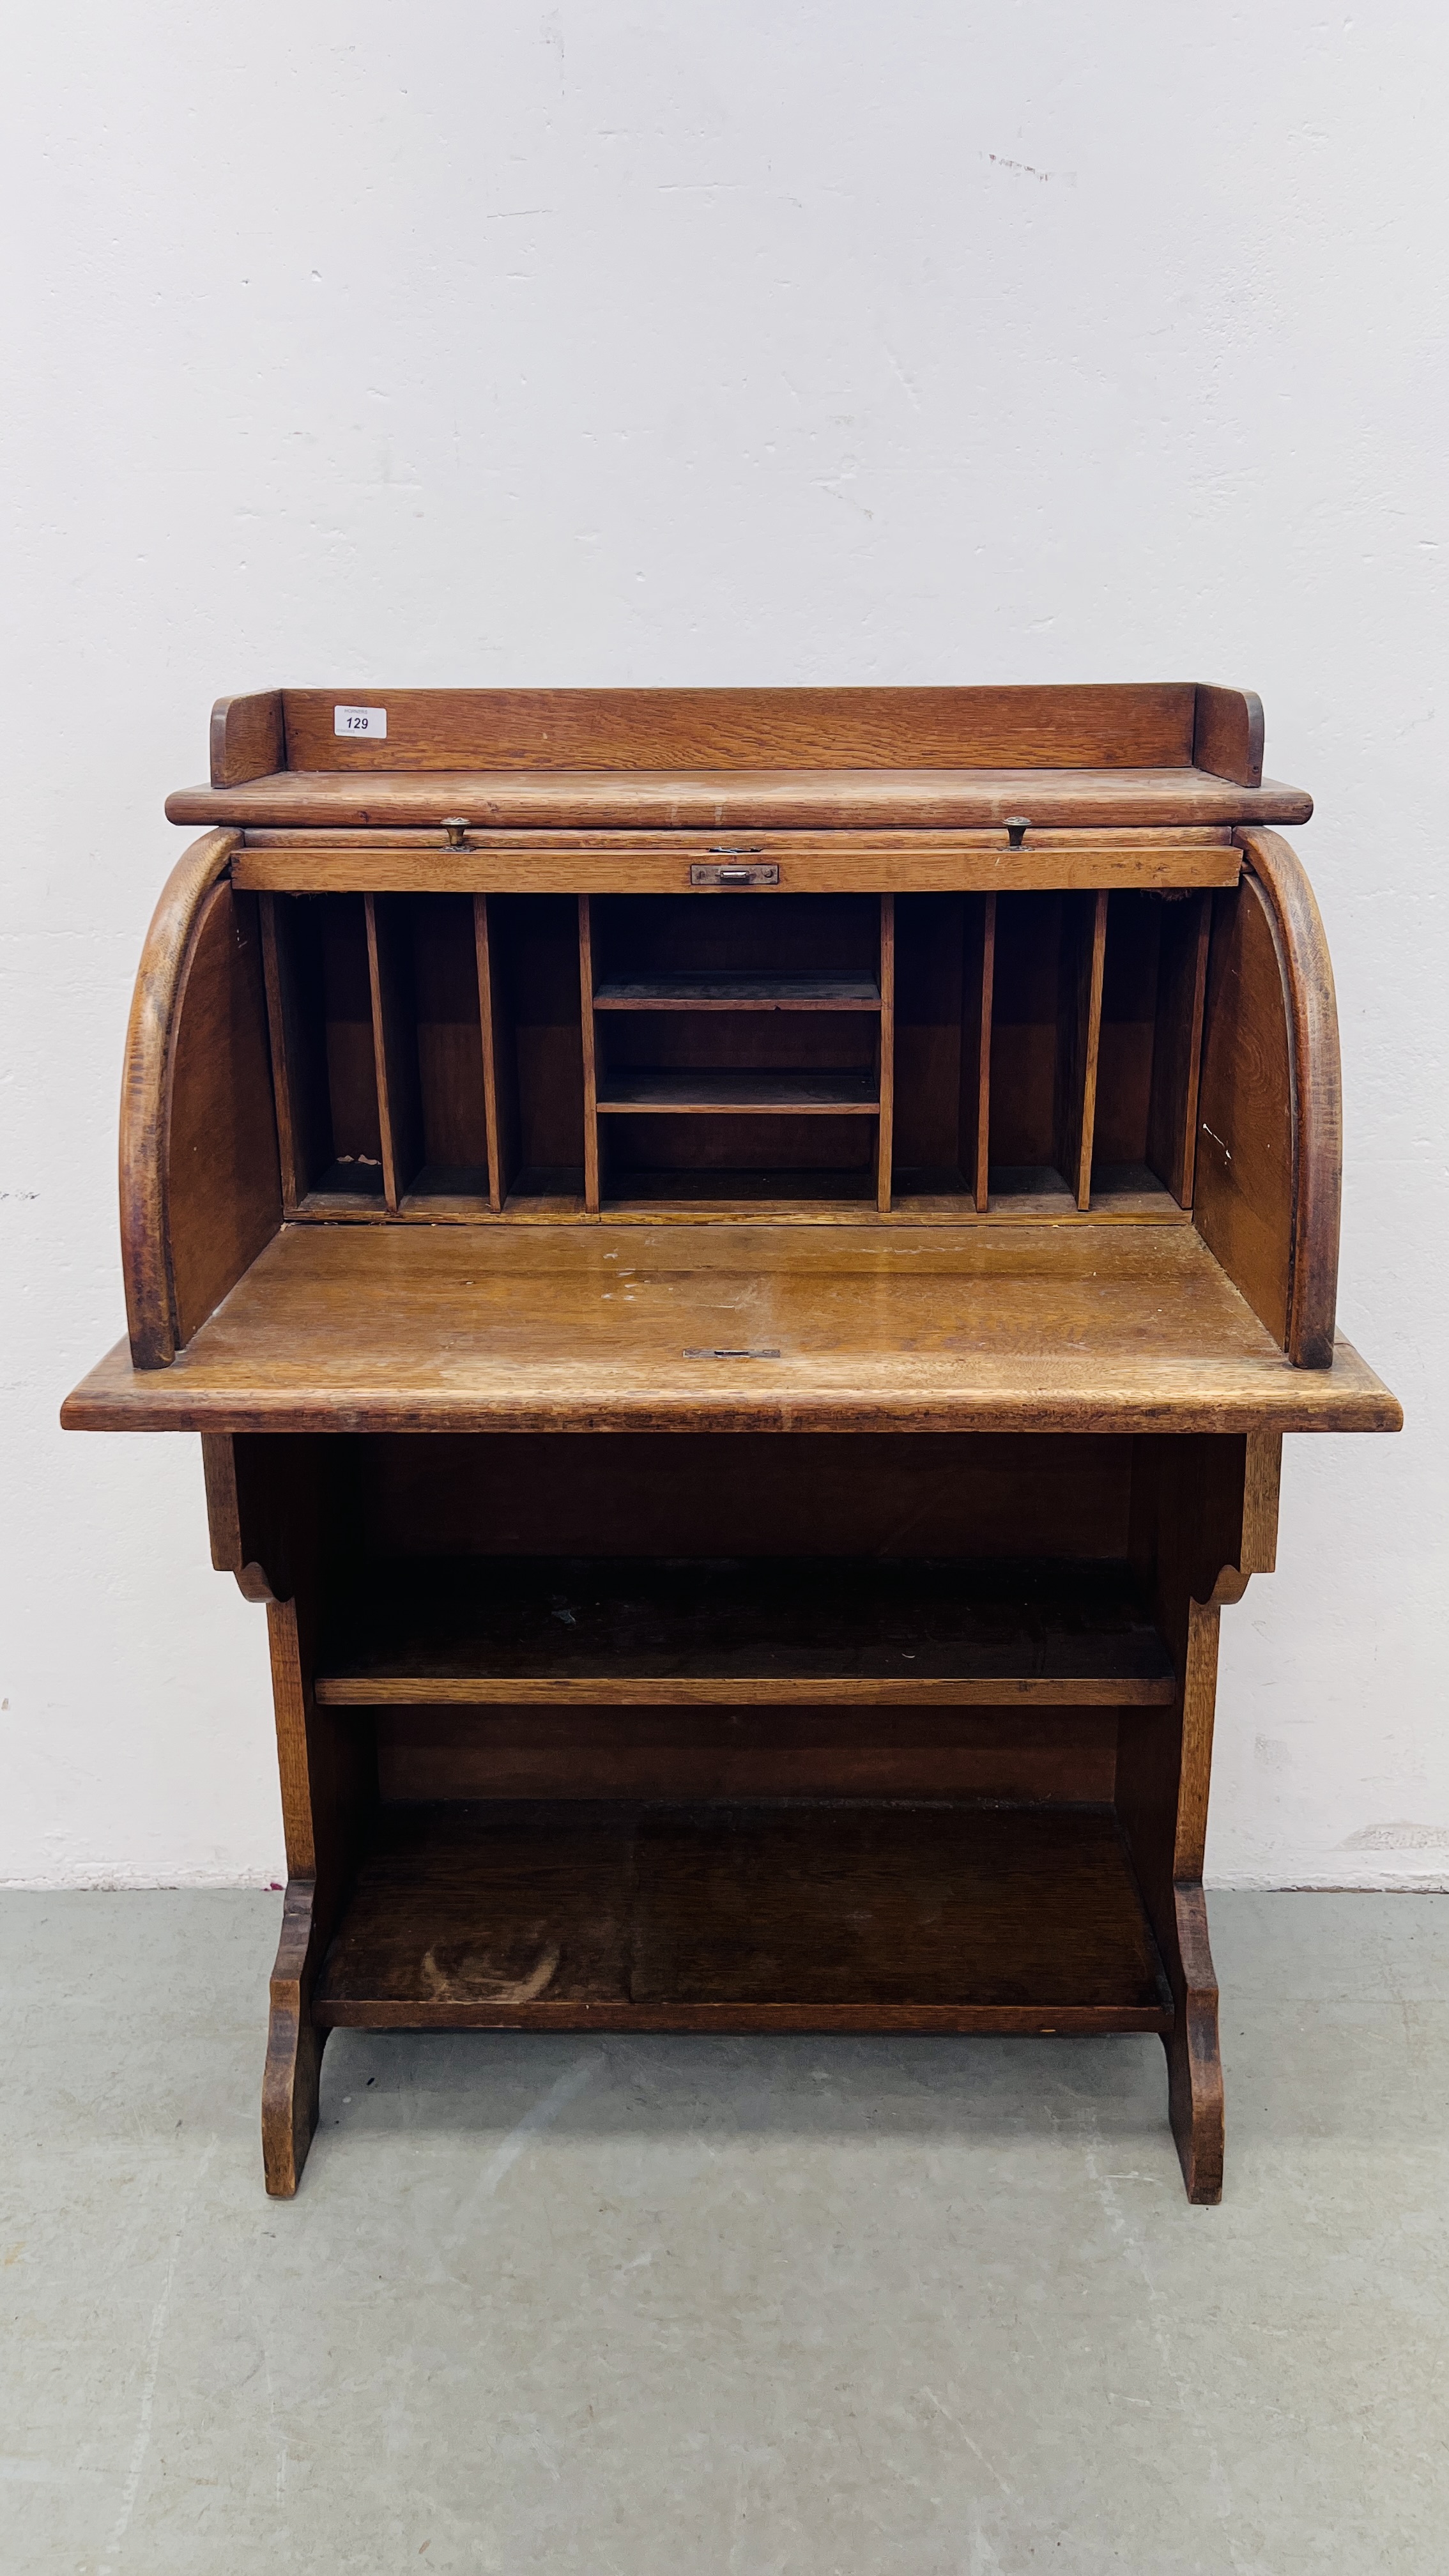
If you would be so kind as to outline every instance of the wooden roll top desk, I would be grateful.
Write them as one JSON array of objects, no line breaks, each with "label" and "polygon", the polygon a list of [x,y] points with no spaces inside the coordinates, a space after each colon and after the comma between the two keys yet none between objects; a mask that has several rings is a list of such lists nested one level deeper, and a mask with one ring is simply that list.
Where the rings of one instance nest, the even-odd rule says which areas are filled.
[{"label": "wooden roll top desk", "polygon": [[1262,711],[1244,692],[1180,684],[1091,688],[646,691],[277,691],[217,705],[210,785],[171,797],[170,819],[203,828],[172,872],[145,945],[128,1040],[120,1149],[128,1337],[67,1400],[71,1428],[200,1432],[214,1562],[267,1607],[289,1872],[262,2099],[267,2188],[293,2193],[316,2124],[320,2053],[330,2028],[1160,2033],[1189,2195],[1220,2195],[1224,2110],[1202,1876],[1220,1609],[1273,1563],[1282,1434],[1398,1428],[1398,1404],[1335,1330],[1341,1103],[1332,975],[1311,888],[1277,825],[1307,820],[1309,798],[1261,777]]}]

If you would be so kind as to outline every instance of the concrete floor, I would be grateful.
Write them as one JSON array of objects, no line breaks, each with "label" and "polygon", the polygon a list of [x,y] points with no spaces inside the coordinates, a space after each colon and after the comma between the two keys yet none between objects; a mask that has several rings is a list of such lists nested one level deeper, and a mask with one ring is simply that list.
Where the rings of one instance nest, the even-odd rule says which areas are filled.
[{"label": "concrete floor", "polygon": [[1229,2182],[1219,2211],[1187,2207],[1166,2125],[1164,2063],[1156,2040],[770,2041],[337,2035],[325,2061],[323,2123],[296,2203],[264,2199],[255,2126],[264,1995],[279,1900],[246,1894],[0,1897],[6,2023],[0,2135],[0,2561],[9,2576],[249,2576],[252,2571],[587,2571],[587,2576],[995,2576],[1050,2568],[1071,2576],[1294,2576],[1301,2570],[1434,2576],[1449,2567],[1449,1896],[1218,1896],[1212,1903],[1229,2085]]}]

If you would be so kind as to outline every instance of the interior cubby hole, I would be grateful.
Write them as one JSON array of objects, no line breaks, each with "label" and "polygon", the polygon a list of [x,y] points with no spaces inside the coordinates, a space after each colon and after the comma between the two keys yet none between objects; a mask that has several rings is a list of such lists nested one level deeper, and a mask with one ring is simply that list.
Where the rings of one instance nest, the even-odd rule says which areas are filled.
[{"label": "interior cubby hole", "polygon": [[502,1200],[576,1195],[582,1186],[584,1109],[578,905],[572,894],[489,895],[486,937],[491,964],[493,1045],[499,1107],[499,1158]]},{"label": "interior cubby hole", "polygon": [[1094,1195],[1159,1186],[1186,1205],[1191,1199],[1192,1153],[1210,898],[1199,890],[1182,894],[1120,889],[1109,899],[1097,1076],[1092,1183]]},{"label": "interior cubby hole", "polygon": [[880,958],[880,902],[874,894],[789,895],[755,890],[710,894],[594,897],[591,908],[595,990],[624,978],[699,973],[751,976],[840,975],[877,978]]},{"label": "interior cubby hole", "polygon": [[990,1188],[993,1199],[1029,1194],[1068,1195],[1068,1181],[1061,1164],[1060,1090],[1064,1059],[1064,1019],[1071,998],[1080,919],[1068,895],[1055,891],[1000,895],[997,903],[990,1048]]},{"label": "interior cubby hole", "polygon": [[271,917],[275,959],[274,1006],[280,1008],[282,1028],[272,1034],[290,1099],[294,1168],[292,1180],[298,1202],[314,1196],[352,1200],[382,1200],[384,1185],[365,904],[361,894],[273,896]]}]

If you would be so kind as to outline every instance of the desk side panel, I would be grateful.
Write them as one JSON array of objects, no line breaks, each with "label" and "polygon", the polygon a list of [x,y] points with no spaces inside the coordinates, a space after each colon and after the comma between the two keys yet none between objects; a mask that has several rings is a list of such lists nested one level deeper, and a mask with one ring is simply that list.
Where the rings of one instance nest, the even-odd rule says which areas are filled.
[{"label": "desk side panel", "polygon": [[1198,1114],[1195,1225],[1228,1276],[1297,1367],[1328,1368],[1333,1360],[1341,1187],[1341,1080],[1335,993],[1323,926],[1305,873],[1289,845],[1276,833],[1246,832],[1240,836],[1248,869],[1239,888],[1215,897]]},{"label": "desk side panel", "polygon": [[162,1369],[278,1229],[280,1208],[260,956],[253,898],[237,899],[224,876],[237,836],[217,831],[194,843],[179,860],[163,892],[145,942],[133,997],[123,1077],[119,1163],[122,1253],[132,1360],[137,1369]]},{"label": "desk side panel", "polygon": [[168,1112],[165,1135],[167,1228],[176,1334],[183,1346],[227,1294],[280,1227],[282,1214],[276,1125],[271,1080],[260,928],[256,897],[236,893],[225,879],[214,886],[203,907],[181,987],[168,1071]]},{"label": "desk side panel", "polygon": [[1297,1365],[1316,1368],[1332,1366],[1341,1216],[1342,1158],[1342,1082],[1335,984],[1325,933],[1311,884],[1291,845],[1274,831],[1251,831],[1241,835],[1245,857],[1271,911],[1284,975],[1286,1012],[1293,1067],[1294,1133],[1292,1268],[1286,1347]]}]

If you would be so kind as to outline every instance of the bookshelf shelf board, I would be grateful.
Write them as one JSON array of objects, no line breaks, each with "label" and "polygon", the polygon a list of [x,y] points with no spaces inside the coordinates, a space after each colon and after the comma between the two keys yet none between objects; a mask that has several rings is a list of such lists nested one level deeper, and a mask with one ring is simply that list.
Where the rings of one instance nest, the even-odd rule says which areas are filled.
[{"label": "bookshelf shelf board", "polygon": [[340,1605],[315,1689],[322,1705],[820,1706],[1153,1706],[1172,1702],[1173,1662],[1124,1566],[775,1559],[728,1562],[532,1559],[369,1561]]},{"label": "bookshelf shelf board", "polygon": [[323,1969],[313,2008],[322,2027],[397,2027],[998,2031],[1172,2030],[1172,2000],[1117,1821],[1109,1808],[865,1801],[669,1805],[616,1801],[458,1802],[383,1805]]}]

